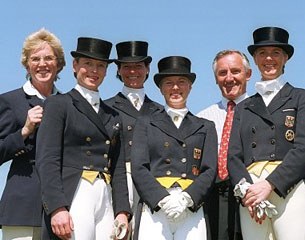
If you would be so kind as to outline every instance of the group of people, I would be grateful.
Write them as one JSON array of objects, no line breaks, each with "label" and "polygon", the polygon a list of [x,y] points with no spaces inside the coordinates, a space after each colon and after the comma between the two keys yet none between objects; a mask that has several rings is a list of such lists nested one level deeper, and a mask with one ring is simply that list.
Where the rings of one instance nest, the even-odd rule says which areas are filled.
[{"label": "group of people", "polygon": [[[52,33],[42,29],[28,36],[24,42],[21,61],[26,70],[27,82],[20,88],[0,95],[0,164],[12,160],[0,204],[0,223],[4,240],[22,239],[45,240],[50,239],[101,240],[106,239],[173,240],[270,240],[305,239],[305,187],[304,183],[305,155],[305,90],[292,87],[284,78],[284,66],[293,55],[294,47],[288,43],[289,33],[280,27],[262,27],[253,32],[254,43],[247,47],[261,75],[261,80],[256,83],[256,94],[248,96],[246,87],[252,73],[247,55],[237,50],[225,50],[218,52],[211,66],[222,97],[221,101],[194,115],[187,106],[187,99],[197,75],[191,71],[191,60],[184,56],[168,56],[158,60],[158,72],[152,78],[166,101],[164,107],[147,96],[144,85],[149,76],[152,57],[148,55],[148,43],[144,41],[127,41],[116,44],[117,59],[109,59],[113,44],[106,40],[88,37],[78,37],[76,50],[70,52],[73,59],[73,73],[76,80],[75,88],[66,93],[61,93],[55,86],[58,75],[65,66],[64,52],[59,39]],[[117,77],[123,84],[122,90],[110,99],[102,100],[99,94],[99,88],[105,77],[108,65],[114,62],[117,67]]]}]

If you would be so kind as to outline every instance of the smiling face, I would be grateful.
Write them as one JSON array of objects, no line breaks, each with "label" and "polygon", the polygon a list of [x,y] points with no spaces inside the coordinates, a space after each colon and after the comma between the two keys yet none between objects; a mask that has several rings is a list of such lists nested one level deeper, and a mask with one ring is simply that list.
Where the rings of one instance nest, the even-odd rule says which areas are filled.
[{"label": "smiling face", "polygon": [[253,55],[255,63],[258,67],[262,77],[262,80],[272,80],[278,78],[283,72],[284,65],[285,65],[288,59],[288,55],[281,48],[277,47],[267,46],[269,47],[261,47],[256,50]]},{"label": "smiling face", "polygon": [[149,72],[149,66],[146,66],[144,62],[139,62],[135,63],[122,63],[120,64],[120,68],[118,69],[118,73],[121,77],[121,78],[124,83],[124,85],[130,88],[139,89],[144,87],[144,83]]},{"label": "smiling face", "polygon": [[107,66],[108,66],[107,62],[93,59],[89,58],[81,57],[78,59],[74,59],[73,64],[73,68],[76,75],[77,80],[78,84],[85,88],[93,91],[97,91],[104,78],[106,74]]},{"label": "smiling face", "polygon": [[160,90],[165,99],[167,105],[170,107],[177,109],[185,108],[187,99],[192,87],[192,83],[191,82],[187,77],[181,76],[170,76],[168,77],[164,77],[161,81],[160,86]]},{"label": "smiling face", "polygon": [[41,44],[36,48],[30,52],[28,59],[27,66],[27,70],[31,78],[31,81],[34,87],[38,88],[43,85],[48,85],[52,86],[54,82],[56,79],[57,73],[59,69],[58,68],[57,59],[52,48],[51,47],[48,43],[44,43],[42,44]]},{"label": "smiling face", "polygon": [[241,55],[236,53],[231,53],[226,55],[225,55],[218,59],[216,63],[214,72],[217,83],[222,93],[223,97],[229,100],[234,100],[246,92],[246,85],[251,76],[251,69],[246,68]]}]

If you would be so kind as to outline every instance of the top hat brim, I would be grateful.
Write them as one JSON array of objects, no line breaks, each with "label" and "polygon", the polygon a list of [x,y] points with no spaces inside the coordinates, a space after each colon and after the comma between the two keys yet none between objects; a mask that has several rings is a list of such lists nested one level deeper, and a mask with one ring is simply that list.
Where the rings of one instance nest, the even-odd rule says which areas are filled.
[{"label": "top hat brim", "polygon": [[108,62],[106,63],[111,63],[115,60],[112,59],[109,59],[97,54],[91,52],[79,51],[71,51],[71,55],[75,58],[80,57],[90,58],[98,60]]},{"label": "top hat brim", "polygon": [[290,45],[285,43],[281,43],[275,42],[277,43],[272,42],[262,43],[255,44],[248,46],[248,50],[252,57],[256,49],[261,47],[268,46],[278,47],[283,49],[287,54],[289,59],[291,58],[294,52],[294,50],[293,46]]},{"label": "top hat brim", "polygon": [[148,56],[130,56],[128,57],[123,57],[119,59],[114,59],[114,61],[116,64],[125,63],[136,63],[140,62],[151,63],[152,59],[152,57]]},{"label": "top hat brim", "polygon": [[196,78],[196,74],[194,73],[181,73],[169,72],[167,73],[158,73],[154,75],[154,81],[155,83],[159,88],[161,80],[166,77],[173,76],[182,76],[187,77],[193,84]]}]

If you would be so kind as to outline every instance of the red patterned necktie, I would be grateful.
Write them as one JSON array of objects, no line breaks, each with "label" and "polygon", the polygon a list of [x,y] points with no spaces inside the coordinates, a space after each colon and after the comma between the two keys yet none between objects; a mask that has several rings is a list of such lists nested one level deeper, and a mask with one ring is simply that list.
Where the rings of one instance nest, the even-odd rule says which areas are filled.
[{"label": "red patterned necktie", "polygon": [[235,103],[233,101],[229,101],[227,104],[227,112],[222,133],[222,136],[219,150],[218,159],[218,175],[221,180],[223,180],[228,176],[227,163],[228,144],[232,125],[234,112]]}]

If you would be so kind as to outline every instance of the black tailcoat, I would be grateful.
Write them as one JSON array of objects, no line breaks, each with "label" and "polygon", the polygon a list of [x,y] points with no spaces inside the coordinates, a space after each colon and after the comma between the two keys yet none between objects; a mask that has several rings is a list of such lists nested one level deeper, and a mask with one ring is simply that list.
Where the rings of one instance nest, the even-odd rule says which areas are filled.
[{"label": "black tailcoat", "polygon": [[10,160],[12,160],[8,174],[6,183],[0,203],[0,225],[17,226],[41,226],[41,220],[42,207],[40,193],[40,185],[36,170],[34,166],[35,162],[36,131],[25,140],[22,139],[21,130],[26,121],[28,110],[37,105],[42,105],[42,100],[35,96],[30,96],[25,93],[22,87],[20,88],[0,95],[0,165]]},{"label": "black tailcoat", "polygon": [[112,187],[113,205],[115,215],[123,211],[130,213],[124,158],[124,152],[121,143],[121,122],[118,113],[100,101],[100,107],[98,115],[82,95],[75,88],[69,92],[60,96],[51,97],[46,101],[44,115],[38,134],[37,149],[37,165],[39,176],[41,180],[43,208],[47,216],[47,223],[51,213],[58,208],[66,206],[69,209],[77,186],[82,174],[83,170],[96,170],[101,172],[110,173],[112,177],[111,183]]},{"label": "black tailcoat", "polygon": [[203,204],[216,177],[217,149],[217,137],[214,123],[205,119],[199,118],[194,116],[189,112],[185,117],[179,129],[178,130],[164,109],[147,116],[138,119],[135,128],[133,139],[134,144],[132,148],[131,155],[132,176],[137,190],[142,200],[153,210],[158,210],[157,203],[168,194],[167,190],[155,179],[159,177],[178,177],[193,180],[193,183],[184,190],[193,198],[194,206],[193,211],[199,209]]},{"label": "black tailcoat", "polygon": [[151,100],[146,96],[145,96],[143,104],[139,112],[134,108],[130,101],[121,93],[116,94],[118,95],[104,101],[108,105],[113,108],[119,113],[122,120],[123,130],[123,135],[125,150],[125,161],[130,163],[131,159],[130,152],[131,152],[132,140],[134,129],[135,124],[138,117],[148,115],[163,107],[161,105]]},{"label": "black tailcoat", "polygon": [[246,168],[254,162],[261,161],[274,161],[278,160],[283,161],[266,179],[275,186],[275,190],[279,196],[285,197],[300,180],[304,179],[305,173],[305,90],[293,87],[287,83],[273,99],[267,108],[260,94],[256,94],[245,100],[236,107],[229,146],[228,163],[230,178],[234,186],[242,177],[246,178],[248,182],[252,182],[251,178]]}]

